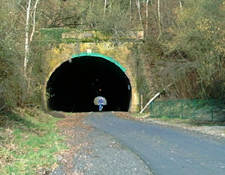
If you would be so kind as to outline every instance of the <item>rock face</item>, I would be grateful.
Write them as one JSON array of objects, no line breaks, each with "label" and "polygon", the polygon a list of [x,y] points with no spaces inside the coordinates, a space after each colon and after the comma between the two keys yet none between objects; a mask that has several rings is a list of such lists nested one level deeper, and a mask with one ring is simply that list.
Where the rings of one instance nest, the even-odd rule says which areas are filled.
[{"label": "rock face", "polygon": [[[46,61],[47,66],[48,64],[48,77],[46,77],[46,83],[51,75],[60,65],[66,61],[70,60],[75,55],[86,53],[95,53],[104,55],[111,58],[120,64],[121,66],[125,68],[125,72],[130,82],[132,91],[130,109],[128,110],[134,112],[138,111],[139,101],[139,96],[137,88],[135,71],[136,69],[129,59],[131,54],[130,48],[133,46],[133,42],[141,41],[143,38],[143,31],[133,32],[128,32],[127,36],[122,36],[120,41],[113,41],[113,37],[104,35],[100,32],[96,31],[84,31],[84,32],[66,29],[54,29],[56,30],[50,29],[43,29],[42,34],[43,32],[43,40],[55,41],[51,43],[51,49],[47,50],[45,55]],[[43,92],[44,102],[46,107],[46,92]]]}]

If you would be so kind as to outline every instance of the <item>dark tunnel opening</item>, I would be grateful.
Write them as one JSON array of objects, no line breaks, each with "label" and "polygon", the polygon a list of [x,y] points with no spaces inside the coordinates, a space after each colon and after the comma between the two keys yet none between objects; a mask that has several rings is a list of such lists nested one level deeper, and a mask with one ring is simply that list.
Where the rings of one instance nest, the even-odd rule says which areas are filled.
[{"label": "dark tunnel opening", "polygon": [[65,62],[54,71],[47,83],[48,103],[48,107],[52,110],[68,112],[81,112],[98,111],[98,106],[94,105],[94,98],[97,96],[101,96],[105,97],[107,101],[107,105],[103,107],[103,111],[128,111],[129,109],[131,98],[131,87],[130,82],[128,78],[121,68],[112,62],[101,57],[87,56],[81,56],[83,57],[74,58],[70,61]]}]

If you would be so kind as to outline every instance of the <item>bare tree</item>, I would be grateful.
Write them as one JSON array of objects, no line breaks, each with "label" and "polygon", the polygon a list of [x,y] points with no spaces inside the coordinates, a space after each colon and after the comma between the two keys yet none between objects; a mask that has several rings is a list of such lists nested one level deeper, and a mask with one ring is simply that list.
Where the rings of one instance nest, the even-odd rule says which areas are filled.
[{"label": "bare tree", "polygon": [[107,4],[107,0],[105,0],[104,3],[104,16],[105,16]]},{"label": "bare tree", "polygon": [[29,40],[30,25],[31,10],[31,6],[32,0],[28,0],[28,2],[26,12],[26,16],[25,33],[25,49],[24,66],[24,75],[26,76],[27,67],[28,59],[30,51],[30,42],[32,41],[34,33],[35,33],[36,17],[36,12],[37,6],[39,2],[39,0],[36,0],[33,8],[33,27],[30,37],[30,38]]},{"label": "bare tree", "polygon": [[141,9],[140,0],[136,0],[136,5],[138,10],[139,18],[140,22],[143,28],[143,22],[141,13]]},{"label": "bare tree", "polygon": [[130,23],[132,20],[132,0],[130,0]]},{"label": "bare tree", "polygon": [[39,2],[39,0],[36,0],[33,11],[33,25],[32,32],[30,36],[30,42],[32,42],[35,31],[36,25],[36,12],[37,6]]},{"label": "bare tree", "polygon": [[28,0],[28,2],[26,12],[26,17],[25,32],[25,50],[24,65],[24,75],[26,75],[27,63],[28,63],[29,49],[29,31],[30,27],[29,20],[30,22],[30,17],[31,1],[33,0]]},{"label": "bare tree", "polygon": [[148,27],[149,13],[149,0],[146,0],[146,15],[145,28],[146,33],[148,31]]},{"label": "bare tree", "polygon": [[158,20],[158,24],[159,32],[158,39],[159,39],[162,33],[161,19],[161,14],[160,7],[161,3],[160,2],[162,1],[158,0],[157,8]]},{"label": "bare tree", "polygon": [[181,0],[179,0],[179,3],[180,9],[183,9],[183,4]]}]

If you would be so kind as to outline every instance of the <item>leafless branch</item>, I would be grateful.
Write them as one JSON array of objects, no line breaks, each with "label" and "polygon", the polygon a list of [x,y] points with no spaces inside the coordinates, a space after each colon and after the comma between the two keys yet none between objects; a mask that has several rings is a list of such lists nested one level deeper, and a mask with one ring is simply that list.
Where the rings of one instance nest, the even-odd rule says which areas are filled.
[{"label": "leafless branch", "polygon": [[32,41],[34,33],[35,33],[36,21],[36,12],[37,6],[39,2],[39,0],[36,0],[33,11],[33,27],[32,32],[30,36],[30,43]]}]

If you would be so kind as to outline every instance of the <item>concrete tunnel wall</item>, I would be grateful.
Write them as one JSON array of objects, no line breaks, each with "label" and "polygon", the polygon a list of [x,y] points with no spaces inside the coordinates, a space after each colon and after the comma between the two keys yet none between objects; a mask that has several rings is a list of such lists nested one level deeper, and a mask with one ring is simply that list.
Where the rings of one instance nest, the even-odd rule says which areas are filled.
[{"label": "concrete tunnel wall", "polygon": [[[120,45],[116,46],[109,42],[101,42],[99,43],[79,43],[73,44],[75,43],[66,44],[64,43],[60,44],[56,47],[52,47],[52,49],[46,51],[45,57],[46,61],[46,65],[48,73],[45,80],[45,87],[43,93],[43,104],[45,109],[49,111],[48,104],[48,98],[49,94],[47,92],[47,85],[50,78],[53,73],[61,66],[73,58],[75,53],[76,58],[85,56],[86,54],[88,57],[89,53],[86,51],[90,50],[100,55],[99,57],[103,56],[106,61],[109,61],[118,67],[119,67],[126,76],[129,81],[132,90],[130,99],[129,110],[131,112],[137,112],[139,105],[139,96],[136,84],[135,69],[134,65],[130,64],[129,59],[130,50],[128,49],[133,45],[130,43],[124,43]],[[111,60],[105,59],[107,58],[111,58]]]},{"label": "concrete tunnel wall", "polygon": [[98,111],[98,106],[94,105],[93,101],[96,96],[104,96],[107,100],[107,105],[103,107],[103,111],[128,111],[130,107],[132,90],[130,82],[125,72],[126,70],[120,63],[109,57],[95,53],[89,54],[84,53],[79,55],[73,56],[72,59],[65,62],[60,65],[51,75],[47,83],[47,91],[49,95],[48,102],[48,107],[52,110],[62,111],[67,112],[81,112]]}]

